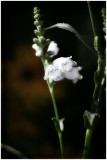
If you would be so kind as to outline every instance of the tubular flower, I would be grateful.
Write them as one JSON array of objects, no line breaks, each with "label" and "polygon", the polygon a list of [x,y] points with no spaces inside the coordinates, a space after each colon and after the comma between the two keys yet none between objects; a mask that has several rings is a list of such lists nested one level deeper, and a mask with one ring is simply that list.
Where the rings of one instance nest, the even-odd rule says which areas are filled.
[{"label": "tubular flower", "polygon": [[58,67],[51,64],[49,65],[48,66],[45,71],[45,75],[44,78],[45,80],[49,79],[51,81],[49,82],[56,81],[54,82],[62,80],[64,78],[63,73],[62,71],[61,73],[61,69],[60,71]]},{"label": "tubular flower", "polygon": [[58,54],[59,49],[57,45],[58,44],[53,41],[51,41],[48,47],[47,52],[50,58],[52,58]]},{"label": "tubular flower", "polygon": [[71,57],[63,58],[65,57],[61,57],[59,58],[58,58],[51,63],[53,64],[48,65],[45,71],[45,75],[44,78],[45,80],[48,79],[51,81],[56,81],[54,82],[59,81],[65,79],[63,78],[69,79],[73,81],[73,83],[76,83],[78,80],[83,78],[82,75],[81,76],[79,72],[82,68],[83,67],[79,67],[75,66],[78,64],[75,61],[71,60]]},{"label": "tubular flower", "polygon": [[41,55],[42,57],[42,53],[43,54],[41,49],[37,44],[33,44],[32,47],[36,52],[36,56],[40,57]]}]

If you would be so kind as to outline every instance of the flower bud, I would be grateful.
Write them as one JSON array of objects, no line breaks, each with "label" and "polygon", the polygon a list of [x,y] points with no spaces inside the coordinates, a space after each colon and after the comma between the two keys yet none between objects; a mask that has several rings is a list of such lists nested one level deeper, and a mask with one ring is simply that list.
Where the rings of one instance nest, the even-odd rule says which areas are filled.
[{"label": "flower bud", "polygon": [[38,10],[38,7],[34,7],[33,10],[35,12],[39,11]]},{"label": "flower bud", "polygon": [[37,25],[37,29],[40,30],[41,30],[41,25]]},{"label": "flower bud", "polygon": [[35,16],[33,17],[35,20],[40,18],[40,14],[35,14],[37,15],[33,15]]},{"label": "flower bud", "polygon": [[33,38],[33,42],[36,43],[38,43],[38,39],[37,38]]},{"label": "flower bud", "polygon": [[58,44],[53,41],[51,41],[49,45],[47,50],[47,54],[49,54],[49,57],[52,58],[56,55],[58,54],[59,49],[57,45]]},{"label": "flower bud", "polygon": [[37,51],[36,54],[37,57],[41,57],[43,54],[43,52],[41,51]]},{"label": "flower bud", "polygon": [[37,19],[35,22],[34,20],[34,25],[38,26],[39,25],[39,21]]}]

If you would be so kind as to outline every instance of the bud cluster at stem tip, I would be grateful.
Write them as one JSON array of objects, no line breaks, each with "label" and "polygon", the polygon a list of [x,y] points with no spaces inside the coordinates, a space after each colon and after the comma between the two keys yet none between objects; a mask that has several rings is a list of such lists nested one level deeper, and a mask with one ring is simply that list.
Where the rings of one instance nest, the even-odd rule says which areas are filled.
[{"label": "bud cluster at stem tip", "polygon": [[50,42],[50,40],[49,39],[45,39],[44,36],[44,29],[42,27],[42,21],[40,19],[40,13],[39,15],[40,9],[39,11],[38,7],[34,7],[33,11],[34,17],[33,16],[34,20],[34,25],[36,26],[36,30],[35,28],[34,33],[35,33],[37,38],[33,38],[33,40],[34,44],[33,44],[32,48],[36,50],[36,56],[40,57],[43,56],[43,50],[47,44],[48,46]]},{"label": "bud cluster at stem tip", "polygon": [[39,15],[40,10],[36,7],[35,6],[33,10],[34,12],[33,11],[34,17],[34,25],[35,25],[37,29],[34,30],[34,32],[37,36],[38,37],[44,36],[43,35],[42,24],[40,20],[40,13]]}]

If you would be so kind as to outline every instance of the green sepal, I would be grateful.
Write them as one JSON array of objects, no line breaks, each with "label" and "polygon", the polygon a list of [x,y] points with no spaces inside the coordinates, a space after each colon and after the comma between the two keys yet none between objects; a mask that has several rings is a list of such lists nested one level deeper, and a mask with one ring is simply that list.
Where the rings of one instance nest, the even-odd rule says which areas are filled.
[{"label": "green sepal", "polygon": [[59,119],[58,121],[54,116],[52,119],[54,122],[57,133],[60,133],[61,131],[59,123]]},{"label": "green sepal", "polygon": [[86,110],[84,113],[83,117],[84,119],[84,125],[86,129],[94,129],[96,125],[99,118],[100,118],[100,114],[98,113],[92,113]]}]

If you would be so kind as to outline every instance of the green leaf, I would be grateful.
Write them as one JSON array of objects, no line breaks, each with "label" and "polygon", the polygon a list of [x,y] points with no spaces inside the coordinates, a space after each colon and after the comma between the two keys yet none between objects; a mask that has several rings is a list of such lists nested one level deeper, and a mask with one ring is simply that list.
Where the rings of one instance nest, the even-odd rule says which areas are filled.
[{"label": "green leaf", "polygon": [[14,148],[10,146],[5,144],[1,144],[1,149],[5,150],[6,152],[7,150],[7,154],[10,153],[13,155],[17,156],[19,160],[20,159],[26,159],[28,158],[24,155],[18,150],[17,150]]},{"label": "green leaf", "polygon": [[92,113],[86,110],[84,113],[83,117],[84,119],[84,125],[86,129],[91,129],[95,128],[96,125],[99,118],[100,118],[100,114],[96,113]]},{"label": "green leaf", "polygon": [[97,53],[88,45],[80,34],[70,25],[66,23],[58,23],[49,27],[45,28],[46,30],[54,28],[58,27],[56,28],[64,29],[71,32],[75,34],[76,37],[86,46],[89,50],[95,54]]}]

